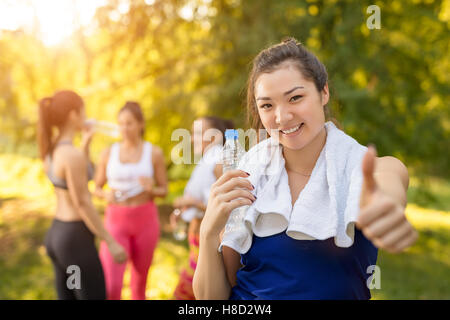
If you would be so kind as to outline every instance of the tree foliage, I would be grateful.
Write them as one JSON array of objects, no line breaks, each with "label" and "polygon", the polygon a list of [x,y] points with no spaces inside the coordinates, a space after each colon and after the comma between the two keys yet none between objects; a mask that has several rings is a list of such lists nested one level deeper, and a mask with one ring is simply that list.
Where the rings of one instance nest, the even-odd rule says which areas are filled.
[{"label": "tree foliage", "polygon": [[[128,100],[138,100],[144,108],[147,124],[146,137],[163,148],[168,159],[174,142],[169,141],[174,128],[190,128],[193,120],[200,115],[211,114],[233,119],[238,126],[245,126],[245,86],[252,58],[262,49],[288,36],[296,37],[318,56],[327,66],[331,91],[331,108],[344,129],[361,143],[376,143],[380,155],[395,155],[418,173],[450,177],[450,162],[447,149],[450,139],[450,57],[449,53],[450,1],[415,0],[411,2],[395,1],[373,1],[223,0],[166,0],[144,1],[109,0],[106,5],[98,9],[92,26],[80,28],[67,43],[56,47],[46,47],[34,36],[21,31],[0,33],[0,137],[3,151],[36,153],[34,144],[38,99],[62,88],[72,88],[85,98],[89,116],[113,121],[119,108]],[[368,29],[366,8],[374,3],[381,9],[381,29]],[[116,9],[123,2],[130,4],[128,10],[121,13]]]}]

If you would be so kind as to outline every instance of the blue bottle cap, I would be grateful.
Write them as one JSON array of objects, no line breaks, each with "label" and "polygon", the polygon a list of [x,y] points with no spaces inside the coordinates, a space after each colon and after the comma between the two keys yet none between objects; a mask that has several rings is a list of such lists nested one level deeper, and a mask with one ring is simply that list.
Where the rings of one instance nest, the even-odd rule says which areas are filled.
[{"label": "blue bottle cap", "polygon": [[238,139],[238,131],[234,129],[227,129],[225,132],[225,138],[228,139],[236,139],[234,140]]}]

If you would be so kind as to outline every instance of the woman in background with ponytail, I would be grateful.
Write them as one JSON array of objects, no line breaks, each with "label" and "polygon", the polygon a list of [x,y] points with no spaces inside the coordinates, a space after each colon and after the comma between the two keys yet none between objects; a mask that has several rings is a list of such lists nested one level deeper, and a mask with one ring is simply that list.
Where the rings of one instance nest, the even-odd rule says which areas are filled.
[{"label": "woman in background with ponytail", "polygon": [[[126,254],[124,250],[105,229],[101,219],[93,205],[88,187],[88,181],[92,176],[92,167],[89,162],[89,145],[93,133],[89,132],[83,136],[83,150],[77,149],[73,144],[74,136],[84,128],[85,110],[82,98],[73,91],[59,91],[52,97],[41,99],[39,107],[38,142],[41,157],[44,162],[44,168],[55,189],[57,201],[55,217],[50,229],[47,233],[45,239],[46,250],[52,261],[55,273],[55,281],[58,299],[65,300],[84,300],[88,299],[101,300],[106,298],[104,277],[94,240],[94,234],[106,242],[116,261],[120,263],[126,260]],[[68,276],[72,274],[72,270],[79,271],[79,280],[75,281],[73,289],[68,287]],[[53,130],[55,126],[58,130],[57,136],[53,138]]]},{"label": "woman in background with ponytail", "polygon": [[[235,126],[232,121],[211,116],[207,116],[194,121],[191,140],[194,147],[194,153],[202,156],[192,173],[190,178],[184,190],[184,195],[178,198],[174,202],[174,206],[178,215],[172,214],[170,218],[172,227],[175,228],[178,219],[182,219],[189,223],[188,235],[189,249],[189,265],[181,271],[179,282],[174,292],[174,298],[178,300],[195,300],[192,285],[193,277],[196,267],[198,258],[199,250],[200,225],[207,205],[211,186],[222,174],[222,165],[220,164],[225,131],[227,129],[231,129]],[[212,129],[217,132],[208,131]]]}]

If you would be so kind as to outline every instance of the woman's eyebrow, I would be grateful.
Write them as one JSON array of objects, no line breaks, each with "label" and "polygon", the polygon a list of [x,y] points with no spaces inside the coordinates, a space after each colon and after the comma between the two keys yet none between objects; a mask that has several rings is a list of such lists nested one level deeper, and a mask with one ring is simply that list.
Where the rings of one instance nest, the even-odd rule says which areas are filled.
[{"label": "woman's eyebrow", "polygon": [[[298,86],[296,87],[295,87],[285,92],[283,95],[287,95],[298,89],[304,89],[304,87],[302,86]],[[271,98],[269,97],[259,97],[255,100],[259,101],[257,100],[271,100]]]},{"label": "woman's eyebrow", "polygon": [[295,87],[288,91],[283,94],[283,95],[287,95],[298,89],[304,89],[304,87],[302,86],[299,86]]}]

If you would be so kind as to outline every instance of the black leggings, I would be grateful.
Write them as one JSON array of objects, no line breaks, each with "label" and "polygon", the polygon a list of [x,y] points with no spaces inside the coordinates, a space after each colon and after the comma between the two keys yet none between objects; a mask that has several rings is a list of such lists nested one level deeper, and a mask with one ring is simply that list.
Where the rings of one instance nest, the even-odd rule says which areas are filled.
[{"label": "black leggings", "polygon": [[60,300],[102,300],[106,299],[105,281],[103,271],[94,240],[94,236],[82,221],[65,222],[60,220],[54,219],[52,225],[45,238],[45,246],[48,254],[52,261],[55,273],[55,280],[57,293]]}]

